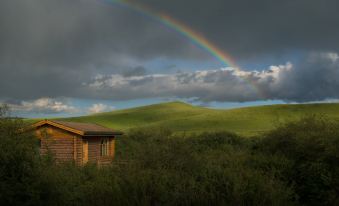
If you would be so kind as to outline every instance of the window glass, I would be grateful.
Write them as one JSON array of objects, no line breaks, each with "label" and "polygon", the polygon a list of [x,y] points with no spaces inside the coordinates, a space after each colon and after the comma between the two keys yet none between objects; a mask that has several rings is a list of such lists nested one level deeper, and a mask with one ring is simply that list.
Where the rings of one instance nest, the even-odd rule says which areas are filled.
[{"label": "window glass", "polygon": [[109,147],[107,146],[109,146],[109,142],[108,138],[103,138],[101,141],[100,148],[101,152],[101,156],[108,156],[109,151]]}]

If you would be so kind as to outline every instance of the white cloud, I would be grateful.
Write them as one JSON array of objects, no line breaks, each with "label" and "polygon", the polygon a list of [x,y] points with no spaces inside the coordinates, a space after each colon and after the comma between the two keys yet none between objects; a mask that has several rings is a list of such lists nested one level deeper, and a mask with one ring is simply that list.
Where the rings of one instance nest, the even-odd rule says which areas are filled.
[{"label": "white cloud", "polygon": [[334,62],[337,62],[339,59],[339,55],[336,53],[331,53],[333,52],[329,53],[324,53],[325,57],[326,57],[326,56]]},{"label": "white cloud", "polygon": [[237,102],[263,100],[280,100],[301,102],[312,101],[320,101],[328,99],[339,99],[339,80],[339,55],[336,53],[313,53],[308,56],[297,64],[287,63],[283,65],[273,65],[261,71],[240,71],[231,67],[212,70],[208,70],[170,74],[153,74],[140,76],[125,76],[117,74],[111,75],[98,75],[90,82],[83,85],[99,98],[107,98],[119,100],[158,97],[196,98],[198,100],[206,102],[211,101],[232,101]]},{"label": "white cloud", "polygon": [[98,113],[112,110],[115,108],[111,106],[110,106],[100,103],[96,104],[93,104],[89,109],[88,107],[88,112],[91,113]]},{"label": "white cloud", "polygon": [[77,112],[77,110],[75,107],[68,104],[62,101],[50,98],[41,98],[31,101],[22,101],[18,104],[8,104],[10,108],[14,111],[24,111],[28,112],[47,113],[63,113],[61,112],[72,113]]},{"label": "white cloud", "polygon": [[95,93],[100,94],[105,94],[111,98],[123,99],[136,98],[159,97],[171,97],[171,96],[187,98],[196,98],[203,101],[250,101],[260,98],[257,89],[260,87],[264,87],[268,84],[274,84],[279,81],[280,74],[290,70],[294,67],[290,62],[285,65],[271,66],[268,70],[262,71],[240,71],[230,67],[213,70],[207,70],[183,73],[169,74],[156,74],[140,76],[125,76],[116,74],[112,75],[99,75],[94,78],[92,82],[84,84]]}]

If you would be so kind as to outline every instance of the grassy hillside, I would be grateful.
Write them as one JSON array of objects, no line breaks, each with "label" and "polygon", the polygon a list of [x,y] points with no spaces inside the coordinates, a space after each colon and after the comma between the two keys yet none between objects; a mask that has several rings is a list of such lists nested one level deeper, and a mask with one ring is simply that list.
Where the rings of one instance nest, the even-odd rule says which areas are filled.
[{"label": "grassy hillside", "polygon": [[109,112],[86,116],[69,118],[63,119],[69,121],[97,123],[118,130],[127,131],[132,128],[143,127],[165,127],[177,132],[191,132],[214,131],[220,131],[225,130],[235,132],[244,135],[254,135],[271,129],[278,125],[287,121],[295,120],[301,117],[314,114],[321,115],[325,115],[330,118],[339,119],[339,104],[309,104],[287,105],[278,105],[251,107],[225,110],[215,109],[211,109],[194,106],[180,102],[172,102],[170,103],[165,103]]}]

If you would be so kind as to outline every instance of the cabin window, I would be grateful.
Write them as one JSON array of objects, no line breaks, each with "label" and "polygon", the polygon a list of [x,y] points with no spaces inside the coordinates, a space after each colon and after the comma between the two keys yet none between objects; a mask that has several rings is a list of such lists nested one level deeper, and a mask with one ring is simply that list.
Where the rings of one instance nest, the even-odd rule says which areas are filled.
[{"label": "cabin window", "polygon": [[101,146],[100,144],[101,150],[101,156],[108,156],[109,150],[109,139],[107,138],[103,138],[101,141]]}]

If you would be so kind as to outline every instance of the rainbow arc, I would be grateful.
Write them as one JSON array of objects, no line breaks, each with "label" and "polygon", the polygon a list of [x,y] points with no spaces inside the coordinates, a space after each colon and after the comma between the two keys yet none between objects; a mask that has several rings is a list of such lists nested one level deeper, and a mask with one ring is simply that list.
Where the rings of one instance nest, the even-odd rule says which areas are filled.
[{"label": "rainbow arc", "polygon": [[[219,61],[226,67],[231,67],[235,72],[239,73],[243,72],[237,64],[236,64],[234,59],[227,53],[219,48],[214,44],[198,32],[183,23],[164,13],[156,12],[151,8],[132,0],[102,0],[105,2],[112,4],[118,5],[134,11],[140,14],[152,19],[173,30],[185,37],[199,47],[203,49]],[[248,83],[259,95],[263,97],[263,94],[256,84],[245,77],[241,77],[244,81]]]}]

